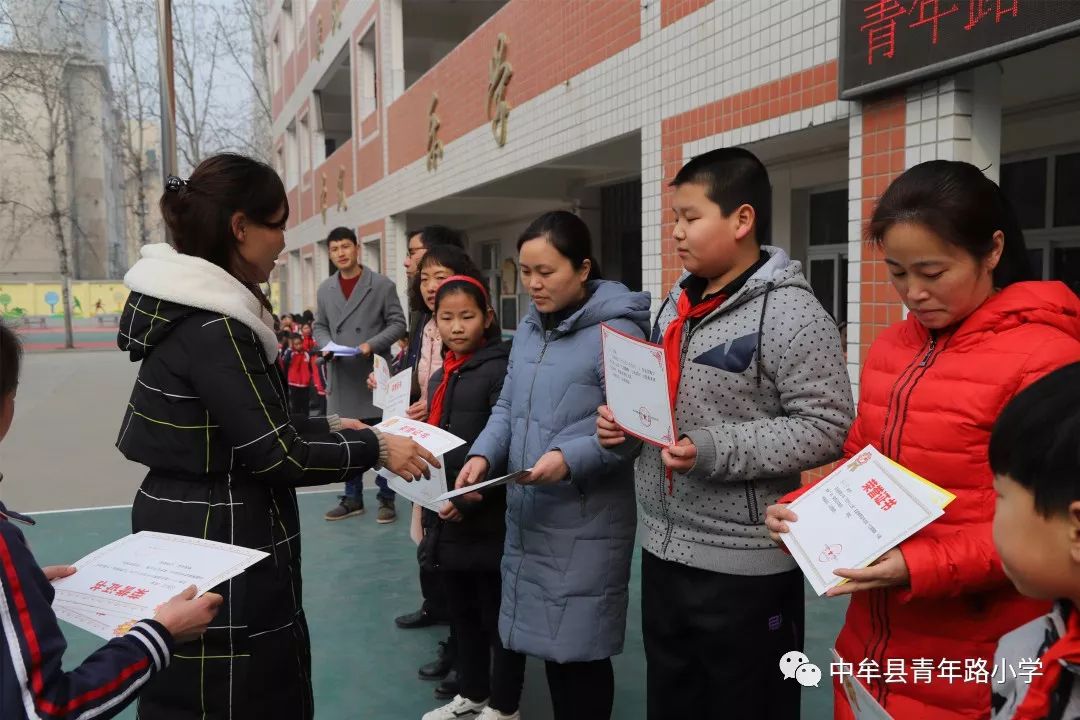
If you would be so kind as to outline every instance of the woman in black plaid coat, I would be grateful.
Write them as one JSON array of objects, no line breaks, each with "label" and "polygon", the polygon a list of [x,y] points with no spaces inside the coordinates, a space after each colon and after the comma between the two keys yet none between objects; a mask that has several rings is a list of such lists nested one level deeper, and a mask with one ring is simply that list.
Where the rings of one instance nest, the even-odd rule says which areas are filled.
[{"label": "woman in black plaid coat", "polygon": [[283,246],[288,204],[282,183],[270,166],[236,155],[219,155],[202,162],[188,181],[171,178],[159,205],[177,246],[148,245],[124,281],[131,291],[121,322],[118,345],[141,364],[116,445],[127,458],[150,468],[133,502],[132,531],[153,530],[210,539],[267,551],[270,556],[216,590],[225,597],[221,612],[202,639],[176,649],[172,665],[152,681],[140,697],[139,717],[152,720],[270,718],[306,720],[314,717],[308,629],[301,603],[300,532],[295,487],[339,482],[349,471],[384,466],[410,480],[433,457],[410,440],[381,434],[352,419],[290,417],[282,377],[275,361],[278,349],[270,307],[258,284],[266,281]]}]

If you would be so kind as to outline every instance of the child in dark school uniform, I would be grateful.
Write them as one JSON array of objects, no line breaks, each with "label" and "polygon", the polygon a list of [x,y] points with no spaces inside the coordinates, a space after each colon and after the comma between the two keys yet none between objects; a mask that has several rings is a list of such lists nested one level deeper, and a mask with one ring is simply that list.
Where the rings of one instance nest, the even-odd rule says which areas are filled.
[{"label": "child in dark school uniform", "polygon": [[[510,661],[517,655],[503,647],[498,632],[501,585],[500,567],[505,535],[506,487],[500,486],[456,497],[446,503],[438,515],[425,509],[423,522],[426,529],[420,555],[423,563],[442,574],[452,626],[458,645],[458,674],[461,692],[448,704],[424,715],[422,720],[450,720],[475,715],[480,720],[519,720],[518,708],[523,681],[523,663]],[[445,456],[448,491],[453,488],[471,445],[487,424],[491,409],[498,400],[507,370],[509,347],[499,342],[498,329],[483,281],[469,275],[455,275],[446,279],[436,291],[434,313],[444,347],[443,366],[429,378],[429,423],[452,432],[467,442]]]}]

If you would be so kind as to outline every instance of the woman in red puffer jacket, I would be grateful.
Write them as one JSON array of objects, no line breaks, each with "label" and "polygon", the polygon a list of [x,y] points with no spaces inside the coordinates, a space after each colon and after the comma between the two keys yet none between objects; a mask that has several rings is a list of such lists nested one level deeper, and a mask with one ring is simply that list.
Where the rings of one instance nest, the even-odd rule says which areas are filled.
[{"label": "woman in red puffer jacket", "polygon": [[[835,649],[846,662],[878,668],[881,677],[865,683],[878,701],[897,720],[989,718],[990,685],[964,679],[982,670],[992,675],[994,646],[1003,634],[1047,611],[1047,604],[1022,597],[1006,579],[990,533],[996,500],[986,451],[996,415],[1018,391],[1055,368],[1080,360],[1080,300],[1061,282],[1032,282],[1022,235],[1002,191],[972,164],[934,160],[914,167],[895,180],[882,196],[868,228],[869,239],[881,249],[893,284],[911,314],[882,333],[871,345],[862,371],[858,412],[845,446],[845,459],[870,443],[890,458],[957,495],[941,517],[863,570],[836,571],[851,581],[829,592],[852,597]],[[796,518],[786,507],[805,487],[768,509],[766,523],[776,540]],[[915,683],[913,660],[933,661],[932,681]],[[843,693],[834,682],[835,719],[853,718]]]}]

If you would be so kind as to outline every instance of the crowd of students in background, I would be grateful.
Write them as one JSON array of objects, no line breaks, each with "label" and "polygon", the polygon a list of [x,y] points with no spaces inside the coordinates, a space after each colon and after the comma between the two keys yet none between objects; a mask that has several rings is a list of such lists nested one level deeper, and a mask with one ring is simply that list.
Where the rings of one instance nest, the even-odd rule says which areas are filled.
[{"label": "crowd of students in background", "polygon": [[281,316],[279,323],[280,330],[277,334],[279,350],[277,364],[286,377],[291,411],[295,414],[326,416],[326,376],[324,359],[316,347],[312,332],[312,321],[311,312],[307,311],[297,319],[288,314]]}]

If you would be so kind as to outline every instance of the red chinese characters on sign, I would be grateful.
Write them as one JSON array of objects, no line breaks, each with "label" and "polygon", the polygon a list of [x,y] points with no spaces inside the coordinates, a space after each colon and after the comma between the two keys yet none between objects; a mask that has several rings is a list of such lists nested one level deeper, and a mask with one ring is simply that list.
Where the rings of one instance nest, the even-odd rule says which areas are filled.
[{"label": "red chinese characters on sign", "polygon": [[1019,0],[1014,0],[1010,3],[1002,0],[968,0],[968,23],[964,26],[964,30],[971,30],[984,18],[993,13],[995,23],[999,23],[1005,15],[1017,16]]},{"label": "red chinese characters on sign", "polygon": [[909,11],[913,14],[918,7],[918,19],[909,26],[913,28],[928,24],[932,26],[932,44],[937,45],[939,33],[939,23],[941,19],[959,10],[958,5],[954,2],[950,8],[942,12],[940,0],[915,0]]},{"label": "red chinese characters on sign", "polygon": [[879,0],[868,4],[864,8],[866,23],[859,28],[863,31],[868,31],[868,64],[873,64],[875,51],[881,50],[883,55],[888,58],[892,58],[895,52],[896,28],[896,18],[904,15],[905,11],[902,5],[896,0]]},{"label": "red chinese characters on sign", "polygon": [[896,500],[880,484],[877,480],[871,479],[861,486],[863,490],[871,500],[883,510],[887,511],[896,505]]},{"label": "red chinese characters on sign", "polygon": [[99,581],[90,587],[91,591],[123,598],[138,600],[149,592],[147,589],[124,585],[116,583],[110,583],[106,581]]},{"label": "red chinese characters on sign", "polygon": [[[930,39],[932,45],[938,45],[940,22],[948,16],[960,11],[960,3],[937,0],[914,0],[906,7],[897,0],[876,0],[865,4],[863,10],[865,23],[859,29],[867,35],[867,63],[872,66],[876,55],[891,59],[896,51],[898,19],[907,16],[913,18],[907,28],[917,28],[929,25],[931,30]],[[1020,0],[966,0],[968,7],[968,21],[963,27],[966,32],[976,27],[983,19],[993,15],[995,23],[1000,23],[1005,16],[1018,17]]]}]

